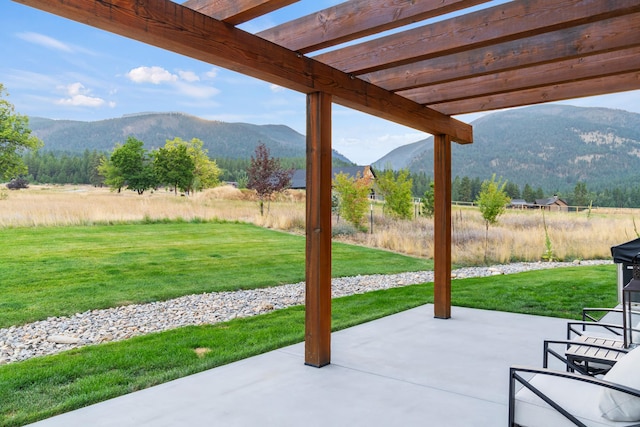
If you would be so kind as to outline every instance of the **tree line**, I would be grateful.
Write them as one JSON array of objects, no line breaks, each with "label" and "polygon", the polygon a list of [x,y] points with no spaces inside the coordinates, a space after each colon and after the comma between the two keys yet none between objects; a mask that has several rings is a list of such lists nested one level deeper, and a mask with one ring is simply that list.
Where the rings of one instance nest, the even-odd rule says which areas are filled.
[{"label": "tree line", "polygon": [[[32,183],[48,184],[88,184],[96,186],[104,185],[104,178],[99,174],[97,169],[100,164],[109,154],[96,151],[85,150],[82,154],[46,151],[29,151],[21,157],[28,169],[27,180]],[[594,190],[589,189],[585,182],[578,182],[572,191],[567,192],[545,191],[542,187],[526,184],[522,187],[507,180],[504,192],[513,199],[523,199],[529,202],[555,195],[565,200],[570,206],[602,206],[626,208],[640,208],[640,186],[632,185]],[[215,161],[220,171],[219,180],[223,182],[237,182],[239,187],[246,188],[248,180],[247,172],[251,163],[251,159],[216,158]],[[477,177],[457,176],[452,180],[452,201],[473,202],[477,199],[483,180]],[[423,172],[417,173],[405,172],[412,183],[410,192],[414,198],[422,198],[430,187],[432,179]],[[284,169],[302,169],[306,167],[306,160],[302,158],[281,158],[281,163]],[[376,174],[380,175],[387,171],[381,171]],[[400,172],[394,171],[395,176]]]},{"label": "tree line", "polygon": [[[504,187],[505,193],[512,199],[523,199],[531,203],[538,199],[546,198],[555,195],[564,200],[571,206],[595,206],[625,208],[640,208],[640,186],[633,183],[623,186],[617,186],[610,188],[589,189],[586,182],[577,182],[572,191],[545,190],[540,186],[535,187],[527,183],[522,188],[517,184],[507,180]],[[457,176],[452,181],[452,200],[462,202],[474,202],[480,193],[483,180],[477,177]],[[432,179],[423,172],[419,173],[409,173],[409,178],[413,181],[412,192],[414,197],[422,197],[432,184]]]},{"label": "tree line", "polygon": [[102,158],[97,172],[104,178],[104,183],[119,192],[123,188],[135,191],[139,194],[143,194],[145,190],[166,186],[170,187],[176,195],[179,192],[190,193],[218,185],[220,171],[215,161],[210,160],[201,140],[194,138],[189,141],[185,141],[180,138],[166,141],[165,146],[151,151],[144,148],[144,142],[130,136],[124,144],[117,144],[109,158]]}]

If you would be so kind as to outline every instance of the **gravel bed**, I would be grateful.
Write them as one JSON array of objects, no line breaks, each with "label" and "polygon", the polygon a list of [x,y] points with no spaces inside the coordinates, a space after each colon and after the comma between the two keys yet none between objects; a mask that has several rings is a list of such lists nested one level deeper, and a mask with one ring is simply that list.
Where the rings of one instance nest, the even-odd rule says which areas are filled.
[{"label": "gravel bed", "polygon": [[[189,325],[213,324],[237,318],[252,316],[304,303],[304,282],[268,288],[230,292],[217,292],[186,296],[170,300],[145,304],[136,304],[101,310],[93,310],[66,317],[54,317],[24,325],[0,329],[0,365],[24,360],[34,357],[58,353],[62,351],[87,345],[122,340],[149,333],[163,331]],[[332,279],[332,296],[337,297],[433,281],[433,271],[422,271],[388,275],[369,275]],[[458,269],[452,272],[452,278],[479,277],[575,265],[611,264],[611,261],[584,261],[580,263],[519,263],[489,267],[474,267]]]}]

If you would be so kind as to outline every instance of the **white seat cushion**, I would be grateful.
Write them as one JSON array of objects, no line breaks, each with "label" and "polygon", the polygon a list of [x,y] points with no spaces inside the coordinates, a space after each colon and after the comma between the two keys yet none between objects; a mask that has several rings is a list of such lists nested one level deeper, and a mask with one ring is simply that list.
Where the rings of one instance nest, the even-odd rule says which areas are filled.
[{"label": "white seat cushion", "polygon": [[[616,422],[603,418],[598,406],[598,400],[601,392],[600,387],[579,381],[545,375],[535,375],[531,383],[581,421],[588,426],[600,427],[627,426],[634,425],[634,422]],[[570,426],[575,427],[575,425],[526,388],[522,388],[516,393],[515,422],[524,427],[547,427],[552,426],[557,427]]]},{"label": "white seat cushion", "polygon": [[[599,407],[605,418],[616,421],[640,421],[640,398],[636,397],[614,390],[603,388],[599,400]],[[604,380],[623,385],[635,389],[640,389],[640,346],[630,352],[614,365],[608,373],[603,378]]]}]

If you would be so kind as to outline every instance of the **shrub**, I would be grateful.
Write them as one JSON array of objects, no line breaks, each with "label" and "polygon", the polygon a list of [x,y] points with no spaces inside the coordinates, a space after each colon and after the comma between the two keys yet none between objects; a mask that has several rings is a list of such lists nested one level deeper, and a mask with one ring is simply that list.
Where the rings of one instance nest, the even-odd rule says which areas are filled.
[{"label": "shrub", "polygon": [[11,180],[6,186],[9,189],[14,190],[21,189],[25,189],[29,187],[29,183],[28,183],[27,179],[26,179],[22,177],[18,177]]},{"label": "shrub", "polygon": [[359,230],[355,226],[350,223],[344,222],[333,225],[332,230],[332,236],[335,237],[339,236],[343,237],[352,236],[358,234]]}]

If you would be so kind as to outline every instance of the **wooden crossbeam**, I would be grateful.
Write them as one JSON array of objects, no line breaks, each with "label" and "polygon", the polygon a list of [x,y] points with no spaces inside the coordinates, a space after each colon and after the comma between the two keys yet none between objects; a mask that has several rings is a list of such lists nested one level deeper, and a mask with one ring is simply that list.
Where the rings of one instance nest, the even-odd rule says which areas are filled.
[{"label": "wooden crossbeam", "polygon": [[326,65],[169,0],[140,1],[136,2],[124,0],[15,0],[21,3],[168,50],[226,68],[303,93],[323,92],[331,95],[336,103],[432,134],[448,134],[455,142],[466,143],[472,142],[472,131],[471,126],[366,82]]},{"label": "wooden crossbeam", "polygon": [[370,35],[466,8],[489,1],[490,0],[423,0],[419,1],[403,0],[390,1],[386,0],[352,0],[285,23],[261,32],[256,35],[300,53],[307,53]]},{"label": "wooden crossbeam", "polygon": [[435,23],[318,55],[316,59],[343,71],[357,75],[398,66],[416,61],[455,53],[493,44],[505,42],[596,21],[640,11],[640,3],[636,0],[618,0],[614,2],[586,0],[532,0],[512,2]]},{"label": "wooden crossbeam", "polygon": [[568,83],[640,71],[640,47],[625,50],[610,52],[603,54],[540,65],[527,68],[526,74],[517,69],[494,74],[476,77],[399,92],[399,94],[422,104],[435,104],[443,102],[448,102],[538,88],[556,84]]},{"label": "wooden crossbeam", "polygon": [[585,57],[640,45],[640,12],[624,16],[613,18],[517,40],[436,58],[364,75],[359,77],[376,85],[392,91],[399,91],[473,77],[487,75],[510,70],[520,70],[520,74],[527,75],[526,68],[534,65]]},{"label": "wooden crossbeam", "polygon": [[640,89],[640,71],[630,73],[554,85],[527,90],[520,92],[506,93],[471,99],[430,105],[431,107],[444,113],[453,115],[484,111],[565,100],[581,97],[594,96]]},{"label": "wooden crossbeam", "polygon": [[238,25],[296,2],[300,0],[188,0],[182,4],[184,6],[219,20],[234,25]]}]

